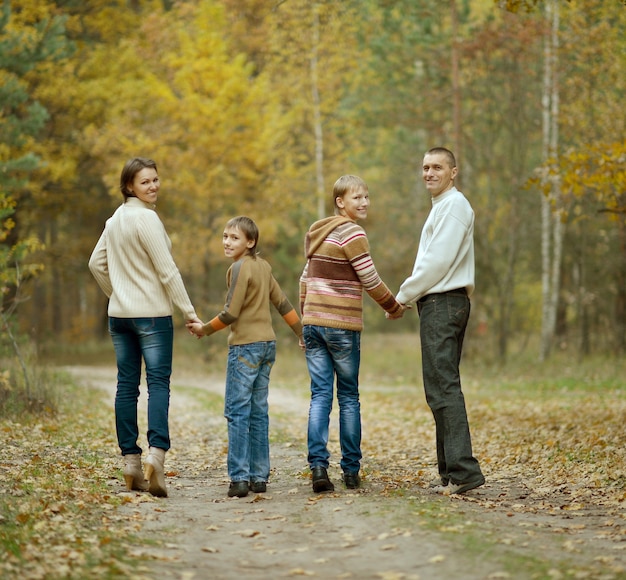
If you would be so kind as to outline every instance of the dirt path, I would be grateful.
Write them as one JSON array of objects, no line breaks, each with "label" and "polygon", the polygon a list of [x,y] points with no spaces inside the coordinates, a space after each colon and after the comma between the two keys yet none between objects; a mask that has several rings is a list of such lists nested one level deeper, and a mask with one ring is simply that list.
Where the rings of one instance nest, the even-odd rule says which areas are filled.
[{"label": "dirt path", "polygon": [[[143,540],[150,539],[152,547],[136,546],[135,555],[146,557],[143,578],[204,579],[262,579],[295,577],[379,579],[387,580],[445,578],[481,579],[518,578],[626,578],[626,534],[614,534],[615,526],[606,522],[609,516],[600,509],[556,512],[531,494],[521,481],[503,481],[492,477],[484,487],[462,496],[442,497],[418,487],[389,494],[383,482],[368,478],[360,491],[346,490],[340,481],[340,470],[335,463],[329,471],[337,489],[331,494],[314,494],[311,490],[303,439],[272,441],[272,477],[266,494],[251,494],[245,498],[226,498],[226,426],[220,408],[211,414],[198,401],[198,393],[214,397],[223,397],[223,380],[182,375],[174,378],[171,412],[172,449],[167,456],[169,498],[159,500],[147,494],[125,492],[121,481],[111,480],[112,488],[126,500],[119,514]],[[274,387],[270,394],[271,433],[306,429],[307,399]],[[114,371],[109,368],[75,367],[70,369],[85,385],[106,389],[112,405]],[[534,514],[515,508],[535,501]]]}]

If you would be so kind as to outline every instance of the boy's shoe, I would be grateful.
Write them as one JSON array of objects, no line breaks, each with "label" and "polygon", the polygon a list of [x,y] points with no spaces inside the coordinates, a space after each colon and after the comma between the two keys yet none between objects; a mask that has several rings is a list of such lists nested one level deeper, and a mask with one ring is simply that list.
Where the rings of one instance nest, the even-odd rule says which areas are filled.
[{"label": "boy's shoe", "polygon": [[359,488],[360,484],[360,478],[358,473],[344,473],[343,478],[346,488],[351,489],[355,489]]},{"label": "boy's shoe", "polygon": [[456,484],[450,481],[448,485],[444,487],[442,485],[441,489],[445,491],[439,492],[441,493],[445,492],[447,494],[461,494],[481,486],[485,483],[485,479],[481,474],[480,478],[473,481],[464,483]]},{"label": "boy's shoe", "polygon": [[319,466],[312,468],[312,483],[313,491],[317,493],[322,492],[330,491],[334,491],[334,485],[330,480],[328,476],[326,468]]},{"label": "boy's shoe", "polygon": [[263,493],[267,491],[266,482],[264,481],[257,481],[255,482],[250,482],[249,487],[250,491],[254,493]]},{"label": "boy's shoe", "polygon": [[238,498],[246,497],[248,494],[249,485],[247,481],[238,481],[236,482],[232,482],[229,484],[228,497],[240,497]]}]

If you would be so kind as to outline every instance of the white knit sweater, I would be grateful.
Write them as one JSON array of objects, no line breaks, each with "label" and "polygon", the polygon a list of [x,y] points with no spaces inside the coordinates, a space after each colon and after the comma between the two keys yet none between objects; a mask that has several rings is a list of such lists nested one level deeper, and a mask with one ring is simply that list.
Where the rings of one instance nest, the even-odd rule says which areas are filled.
[{"label": "white knit sweater", "polygon": [[432,199],[432,208],[422,230],[418,251],[412,273],[402,284],[396,298],[400,303],[409,304],[430,293],[440,293],[465,287],[469,296],[473,292],[475,283],[474,244],[473,240],[474,226],[474,213],[466,197],[454,187]]},{"label": "white knit sweater", "polygon": [[187,293],[181,276],[171,254],[171,242],[160,219],[152,205],[132,197],[126,200],[107,221],[103,232],[94,249],[89,261],[89,268],[100,287],[109,299],[108,316],[122,318],[159,317],[172,315],[174,304],[179,308],[186,320],[196,319],[196,313]]}]

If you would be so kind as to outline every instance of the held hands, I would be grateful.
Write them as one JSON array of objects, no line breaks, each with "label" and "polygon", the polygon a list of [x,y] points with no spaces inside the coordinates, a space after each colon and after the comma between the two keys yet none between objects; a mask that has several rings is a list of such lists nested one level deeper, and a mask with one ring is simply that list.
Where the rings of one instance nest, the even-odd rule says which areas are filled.
[{"label": "held hands", "polygon": [[390,320],[396,320],[402,318],[406,310],[410,309],[411,307],[410,305],[402,304],[401,303],[401,307],[395,314],[391,314],[388,312],[385,313],[385,317]]},{"label": "held hands", "polygon": [[205,335],[203,329],[204,324],[199,318],[194,320],[189,320],[186,322],[186,326],[189,332],[197,338],[200,339]]}]

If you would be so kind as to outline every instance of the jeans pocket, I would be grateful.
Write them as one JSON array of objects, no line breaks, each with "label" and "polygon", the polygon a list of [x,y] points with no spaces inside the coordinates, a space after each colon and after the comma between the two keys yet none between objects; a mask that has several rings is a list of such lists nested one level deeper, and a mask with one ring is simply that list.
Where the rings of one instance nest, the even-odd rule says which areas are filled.
[{"label": "jeans pocket", "polygon": [[155,318],[135,318],[132,322],[137,333],[140,334],[144,333],[148,333],[154,330],[157,325]]},{"label": "jeans pocket", "polygon": [[467,323],[469,318],[470,305],[468,300],[466,299],[462,302],[456,300],[448,302],[448,314],[450,321],[460,327],[464,327]]},{"label": "jeans pocket", "polygon": [[326,332],[327,347],[335,360],[339,360],[350,357],[354,349],[357,345],[355,339],[355,332],[351,330],[329,328]]}]

